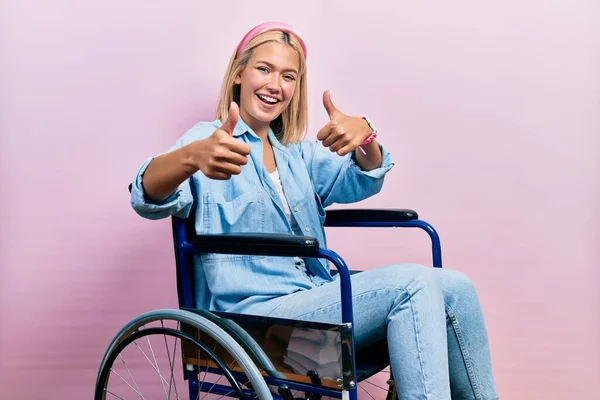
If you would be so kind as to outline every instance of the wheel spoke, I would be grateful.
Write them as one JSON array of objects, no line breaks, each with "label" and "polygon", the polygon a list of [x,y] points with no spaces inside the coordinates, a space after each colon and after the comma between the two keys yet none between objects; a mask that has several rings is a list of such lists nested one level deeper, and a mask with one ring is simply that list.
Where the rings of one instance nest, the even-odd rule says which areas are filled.
[{"label": "wheel spoke", "polygon": [[[203,398],[209,394],[210,392],[221,379],[221,378],[225,375],[221,374],[218,379],[214,382],[210,389],[205,393],[207,393]],[[234,359],[228,367],[230,371],[231,369],[232,371],[233,366],[236,362]],[[215,344],[215,349],[212,350],[215,351],[216,347],[216,345]],[[228,393],[228,394],[232,392],[233,392],[233,390],[229,392]]]},{"label": "wheel spoke", "polygon": [[[200,385],[200,387],[203,387],[206,377],[208,373],[208,362],[207,360],[206,368],[204,372],[204,377]],[[217,382],[215,382],[202,398],[201,400],[205,400],[204,399],[210,392],[214,387],[216,383]],[[217,344],[216,340],[213,348],[212,351],[215,352],[216,352]]]},{"label": "wheel spoke", "polygon": [[138,393],[141,397],[141,391],[129,369],[126,362],[125,361],[121,354],[119,354],[119,357],[122,363],[127,371],[137,390],[136,393]]},{"label": "wheel spoke", "polygon": [[111,372],[115,374],[118,377],[128,386],[140,397],[144,399],[146,398],[139,392],[128,382],[119,374],[111,368]]},{"label": "wheel spoke", "polygon": [[161,379],[161,384],[163,388],[163,390],[165,394],[165,399],[168,400],[168,397],[166,387],[165,388],[166,379],[164,379],[157,361],[156,358],[152,345],[150,341],[150,336],[146,336],[147,341],[152,357],[154,361],[154,365],[156,366],[156,370],[158,374]]},{"label": "wheel spoke", "polygon": [[[233,392],[234,392],[234,389],[233,389],[228,392],[222,395],[215,400],[218,400],[229,395]],[[246,385],[251,382],[248,381],[242,385]],[[222,374],[221,376],[223,376]],[[214,388],[214,385],[213,386]]]},{"label": "wheel spoke", "polygon": [[116,397],[121,400],[125,400],[123,398],[113,393],[107,389],[104,389],[104,391],[114,396],[115,397]]},{"label": "wheel spoke", "polygon": [[[178,394],[176,383],[174,376],[174,371],[175,355],[178,341],[177,338],[174,338],[174,345],[173,354],[172,358],[171,355],[166,335],[163,335],[168,358],[169,362],[170,370],[170,376],[169,385],[168,400],[172,399],[171,398],[171,392],[173,387],[175,395],[176,400],[180,400]],[[164,322],[165,321],[161,320],[161,325],[164,329]],[[179,322],[177,325],[177,329],[179,329]]]},{"label": "wheel spoke", "polygon": [[[158,368],[154,365],[150,359],[146,354],[141,348],[138,344],[137,341],[134,341],[134,343],[138,349],[144,356],[148,362],[158,374],[161,379],[161,383],[163,384],[163,389],[165,389],[164,387],[164,383],[166,383],[166,380],[162,375]],[[166,397],[166,390],[164,390],[165,394]]]}]

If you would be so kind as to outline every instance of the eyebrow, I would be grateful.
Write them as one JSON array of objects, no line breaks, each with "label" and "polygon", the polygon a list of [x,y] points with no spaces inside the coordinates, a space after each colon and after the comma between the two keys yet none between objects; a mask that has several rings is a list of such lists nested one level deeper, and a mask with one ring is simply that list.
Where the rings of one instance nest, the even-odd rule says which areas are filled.
[{"label": "eyebrow", "polygon": [[[266,61],[262,60],[258,60],[257,63],[262,63],[273,69],[276,69],[274,65]],[[293,72],[296,74],[298,74],[298,72],[296,69],[290,68],[283,71],[284,72]]]}]

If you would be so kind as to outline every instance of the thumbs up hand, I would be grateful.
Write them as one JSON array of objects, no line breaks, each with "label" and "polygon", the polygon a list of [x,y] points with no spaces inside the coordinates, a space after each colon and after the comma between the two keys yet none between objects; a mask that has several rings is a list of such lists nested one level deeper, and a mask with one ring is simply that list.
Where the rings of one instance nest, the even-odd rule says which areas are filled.
[{"label": "thumbs up hand", "polygon": [[365,139],[371,134],[371,130],[365,120],[359,117],[351,117],[341,112],[332,102],[330,93],[328,90],[323,93],[323,105],[329,116],[330,120],[324,127],[320,129],[317,135],[317,139],[321,141],[323,145],[339,155],[343,156],[353,151],[360,146]]},{"label": "thumbs up hand", "polygon": [[241,166],[247,163],[247,157],[250,153],[250,147],[245,143],[233,137],[233,133],[239,117],[239,107],[235,102],[231,102],[227,119],[209,138],[196,141],[190,144],[189,153],[189,158],[196,168],[201,170],[208,178],[219,180],[227,180],[233,175],[241,174]]},{"label": "thumbs up hand", "polygon": [[239,119],[239,107],[236,102],[231,102],[230,106],[227,119],[219,129],[227,133],[229,136],[233,136],[233,133]]}]

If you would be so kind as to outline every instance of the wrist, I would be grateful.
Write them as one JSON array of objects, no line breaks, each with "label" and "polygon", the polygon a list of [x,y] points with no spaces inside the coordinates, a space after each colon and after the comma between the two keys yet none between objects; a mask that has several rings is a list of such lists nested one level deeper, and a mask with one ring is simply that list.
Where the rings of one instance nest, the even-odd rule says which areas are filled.
[{"label": "wrist", "polygon": [[198,140],[181,147],[179,150],[180,154],[180,164],[183,170],[188,177],[192,175],[200,169],[197,165],[194,155],[198,151],[194,149],[200,144],[201,140]]},{"label": "wrist", "polygon": [[362,142],[361,146],[365,146],[370,144],[373,142],[374,142],[378,135],[377,136],[377,132],[373,132]]},{"label": "wrist", "polygon": [[366,137],[359,147],[363,154],[367,154],[366,153],[362,146],[367,146],[372,143],[373,143],[376,138],[377,138],[378,134],[377,130],[374,125],[370,118],[365,115],[361,117],[365,122],[368,126],[370,132],[369,136]]}]

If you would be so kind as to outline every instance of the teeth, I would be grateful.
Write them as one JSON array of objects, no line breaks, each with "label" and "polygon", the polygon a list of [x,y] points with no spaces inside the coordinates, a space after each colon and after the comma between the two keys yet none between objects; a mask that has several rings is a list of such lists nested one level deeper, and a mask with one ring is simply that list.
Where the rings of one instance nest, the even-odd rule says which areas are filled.
[{"label": "teeth", "polygon": [[267,102],[271,103],[275,104],[274,103],[278,102],[278,100],[269,96],[262,95],[258,95],[261,99]]}]

